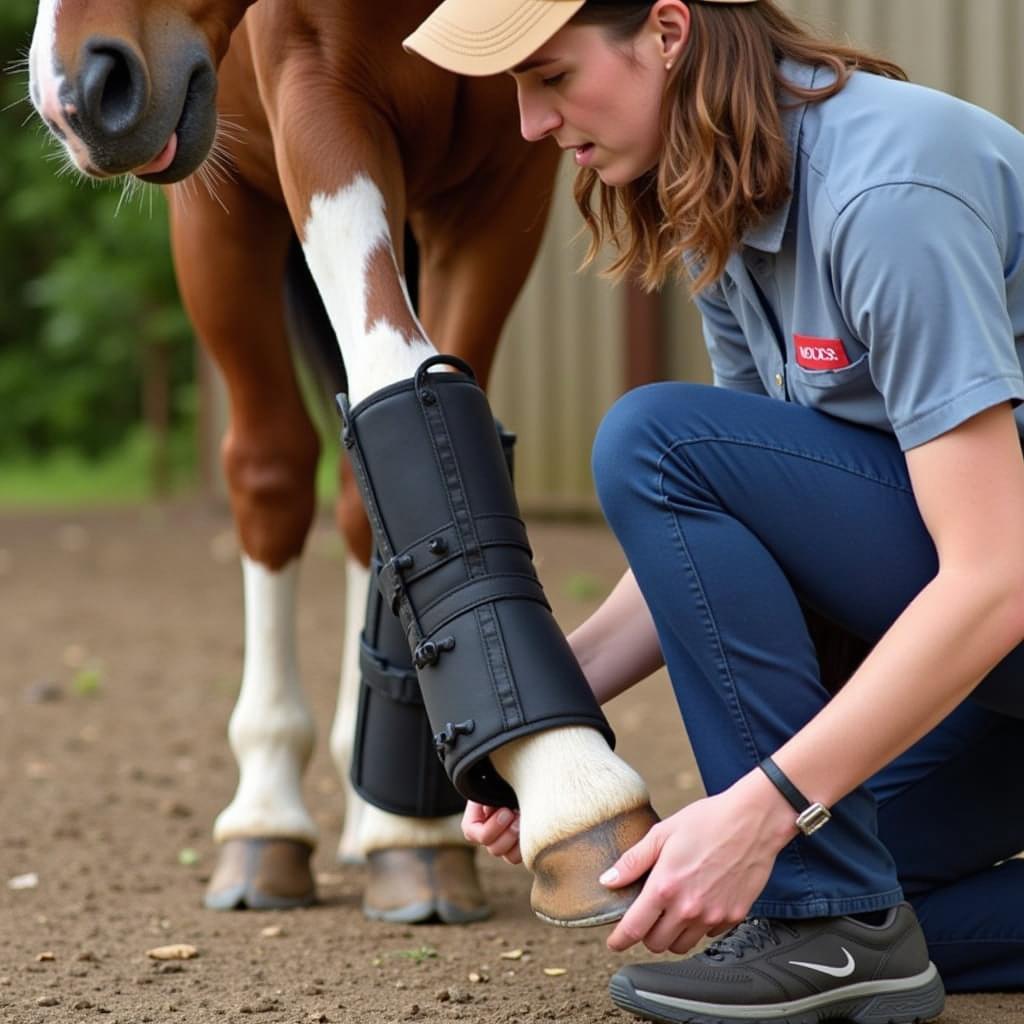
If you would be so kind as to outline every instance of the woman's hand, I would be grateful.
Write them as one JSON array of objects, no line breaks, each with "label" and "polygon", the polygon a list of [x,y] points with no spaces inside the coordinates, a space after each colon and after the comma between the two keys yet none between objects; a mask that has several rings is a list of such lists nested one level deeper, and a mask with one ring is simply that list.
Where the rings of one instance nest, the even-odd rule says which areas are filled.
[{"label": "woman's hand", "polygon": [[495,808],[468,801],[462,822],[463,834],[468,841],[484,846],[493,856],[501,857],[511,864],[519,864],[522,860],[519,845],[519,813],[506,808]]},{"label": "woman's hand", "polygon": [[622,952],[640,941],[653,953],[687,953],[706,935],[719,936],[744,919],[768,880],[778,851],[795,835],[794,814],[760,770],[747,776],[724,793],[695,802],[653,827],[641,841],[629,849],[600,880],[612,889],[627,885],[651,871],[639,896],[607,939],[608,948]]}]

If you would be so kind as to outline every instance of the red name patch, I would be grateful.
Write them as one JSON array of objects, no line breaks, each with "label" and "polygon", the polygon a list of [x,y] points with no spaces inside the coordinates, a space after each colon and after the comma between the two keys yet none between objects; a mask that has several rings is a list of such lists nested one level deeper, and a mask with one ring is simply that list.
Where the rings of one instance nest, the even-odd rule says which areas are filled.
[{"label": "red name patch", "polygon": [[799,366],[811,370],[835,370],[850,366],[850,361],[841,339],[830,339],[794,334],[796,359]]}]

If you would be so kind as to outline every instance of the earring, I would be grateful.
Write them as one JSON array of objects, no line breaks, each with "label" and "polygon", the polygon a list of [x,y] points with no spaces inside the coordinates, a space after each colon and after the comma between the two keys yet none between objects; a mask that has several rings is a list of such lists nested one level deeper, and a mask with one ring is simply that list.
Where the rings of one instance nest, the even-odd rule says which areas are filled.
[{"label": "earring", "polygon": [[673,62],[670,61],[665,63],[665,70],[670,72],[673,66]]}]

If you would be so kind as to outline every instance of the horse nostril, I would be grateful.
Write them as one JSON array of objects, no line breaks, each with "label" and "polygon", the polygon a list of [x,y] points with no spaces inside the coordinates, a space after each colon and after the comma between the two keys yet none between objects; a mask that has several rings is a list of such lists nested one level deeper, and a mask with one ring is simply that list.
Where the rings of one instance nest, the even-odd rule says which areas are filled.
[{"label": "horse nostril", "polygon": [[125,44],[115,40],[93,39],[85,44],[80,81],[83,115],[97,131],[108,137],[118,137],[128,134],[138,125],[146,110],[149,98],[149,83],[145,67],[136,53]]}]

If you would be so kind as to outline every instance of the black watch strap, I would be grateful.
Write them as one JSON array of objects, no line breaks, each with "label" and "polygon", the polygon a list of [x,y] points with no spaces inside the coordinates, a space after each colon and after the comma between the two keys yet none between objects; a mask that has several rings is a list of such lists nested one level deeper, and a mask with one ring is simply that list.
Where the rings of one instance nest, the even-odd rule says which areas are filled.
[{"label": "black watch strap", "polygon": [[760,764],[760,768],[782,794],[798,814],[802,813],[810,806],[810,802],[804,795],[789,779],[776,764],[771,757],[766,757]]},{"label": "black watch strap", "polygon": [[775,763],[771,757],[767,757],[760,763],[760,768],[781,793],[797,813],[796,826],[805,836],[810,836],[830,820],[831,812],[820,803],[811,803],[804,795],[789,779]]}]

